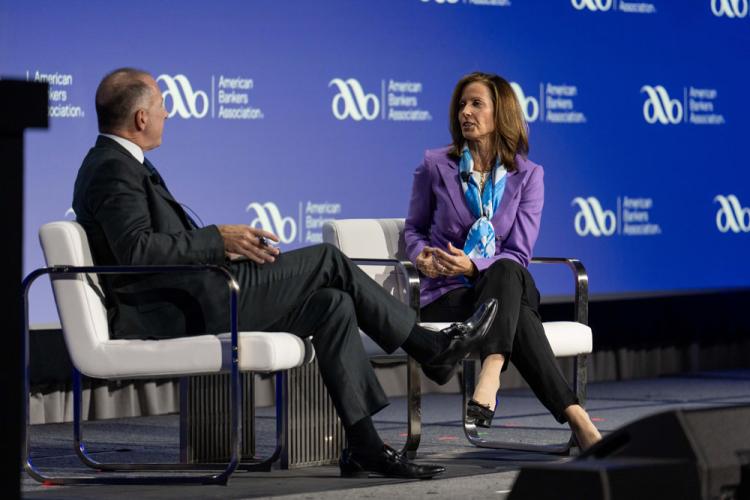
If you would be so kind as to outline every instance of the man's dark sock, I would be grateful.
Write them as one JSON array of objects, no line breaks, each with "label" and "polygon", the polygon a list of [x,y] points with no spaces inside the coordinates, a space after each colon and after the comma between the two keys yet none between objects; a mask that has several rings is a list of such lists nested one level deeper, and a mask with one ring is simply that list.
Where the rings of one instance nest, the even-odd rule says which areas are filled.
[{"label": "man's dark sock", "polygon": [[378,453],[382,451],[384,444],[377,432],[370,416],[361,419],[349,427],[345,427],[345,432],[349,447],[360,451]]},{"label": "man's dark sock", "polygon": [[422,327],[416,322],[406,340],[401,346],[407,354],[416,360],[418,363],[423,364],[427,363],[447,348],[450,341],[447,336],[438,332]]}]

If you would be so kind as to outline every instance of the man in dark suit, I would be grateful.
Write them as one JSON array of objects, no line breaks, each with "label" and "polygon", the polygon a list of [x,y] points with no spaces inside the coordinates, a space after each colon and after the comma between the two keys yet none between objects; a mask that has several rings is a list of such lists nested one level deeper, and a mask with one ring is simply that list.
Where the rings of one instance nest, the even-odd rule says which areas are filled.
[{"label": "man in dark suit", "polygon": [[[435,334],[417,325],[415,312],[385,292],[333,246],[319,245],[282,254],[266,240],[279,241],[274,234],[245,225],[213,225],[199,228],[170,193],[162,179],[143,153],[159,146],[167,114],[159,87],[149,73],[124,67],[106,75],[96,91],[96,105],[100,135],[84,160],[76,179],[73,204],[77,219],[87,233],[95,262],[100,265],[209,264],[228,265],[240,285],[239,326],[241,330],[285,331],[312,338],[324,382],[345,427],[349,448],[343,453],[340,465],[342,476],[376,473],[390,476],[421,478],[431,477],[445,470],[439,466],[414,464],[381,442],[370,417],[388,404],[364,351],[358,331],[359,326],[388,353],[399,347],[444,379],[479,342],[495,316],[496,303],[483,304],[470,319]],[[227,286],[220,278],[207,273],[178,275],[151,275],[111,277],[102,280],[111,329],[116,338],[163,338],[229,331]]]}]

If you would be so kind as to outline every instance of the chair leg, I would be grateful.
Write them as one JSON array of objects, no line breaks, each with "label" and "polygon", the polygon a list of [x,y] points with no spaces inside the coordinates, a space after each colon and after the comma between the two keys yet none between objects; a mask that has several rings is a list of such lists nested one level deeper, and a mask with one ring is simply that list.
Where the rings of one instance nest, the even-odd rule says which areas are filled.
[{"label": "chair leg", "polygon": [[[170,464],[166,463],[150,464],[122,464],[100,463],[90,457],[82,440],[81,411],[82,405],[81,398],[82,390],[80,373],[75,369],[73,374],[74,420],[74,438],[76,452],[82,463],[97,470],[110,472],[119,471],[172,471],[221,469],[219,473],[207,475],[189,476],[154,476],[126,477],[88,476],[84,475],[63,477],[48,475],[35,466],[31,457],[28,441],[28,428],[27,426],[26,443],[24,454],[24,467],[26,471],[33,479],[46,485],[105,484],[226,484],[231,473],[237,468],[236,457],[227,464]],[[25,408],[28,413],[28,393],[27,391]]]},{"label": "chair leg", "polygon": [[473,444],[478,447],[496,449],[504,449],[516,451],[539,452],[564,455],[569,453],[573,445],[573,435],[564,443],[545,445],[537,445],[506,441],[498,441],[481,437],[477,428],[474,424],[466,422],[464,417],[469,399],[473,393],[476,386],[476,360],[470,359],[463,362],[463,401],[461,417],[466,437]]},{"label": "chair leg", "polygon": [[83,440],[82,395],[83,390],[82,375],[74,368],[72,376],[73,380],[74,434],[74,447],[79,460],[85,465],[93,469],[104,472],[131,471],[148,471],[161,470],[165,471],[220,470],[226,467],[226,463],[127,463],[100,462],[91,456]]},{"label": "chair leg", "polygon": [[[99,462],[90,456],[83,441],[82,426],[82,375],[75,369],[73,374],[74,418],[74,444],[76,453],[83,464],[96,470],[109,472],[126,471],[152,471],[156,470],[171,471],[207,471],[224,469],[227,464],[219,462],[183,463],[115,463]],[[270,457],[259,460],[241,460],[237,467],[238,470],[247,471],[270,471],[272,463],[278,459],[279,451],[279,445]],[[245,388],[241,387],[241,392],[245,394]]]},{"label": "chair leg", "polygon": [[421,372],[419,364],[413,358],[409,357],[407,363],[407,416],[408,422],[407,439],[402,451],[408,459],[412,459],[416,458],[418,449],[421,439]]},{"label": "chair leg", "polygon": [[587,364],[588,356],[585,354],[580,354],[575,357],[574,364],[574,385],[576,394],[582,407],[585,407],[586,397],[587,399]]},{"label": "chair leg", "polygon": [[276,451],[280,454],[280,464],[283,469],[288,469],[291,459],[289,447],[289,428],[288,424],[289,416],[289,407],[283,403],[288,401],[289,393],[288,375],[282,372],[276,374],[275,398],[276,400],[276,433],[278,446]]}]

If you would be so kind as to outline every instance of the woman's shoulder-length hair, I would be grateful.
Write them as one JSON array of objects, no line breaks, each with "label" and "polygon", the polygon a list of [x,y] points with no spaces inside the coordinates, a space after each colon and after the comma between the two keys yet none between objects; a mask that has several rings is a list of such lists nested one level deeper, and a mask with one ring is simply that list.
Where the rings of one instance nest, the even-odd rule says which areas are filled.
[{"label": "woman's shoulder-length hair", "polygon": [[452,144],[449,150],[449,155],[459,157],[465,142],[458,117],[460,106],[460,101],[465,87],[471,83],[480,82],[487,86],[493,99],[495,129],[494,134],[494,143],[496,152],[501,162],[508,171],[516,171],[518,166],[515,157],[519,155],[526,159],[529,151],[528,134],[528,126],[524,118],[521,107],[511,86],[505,79],[497,75],[479,72],[474,72],[461,78],[454,89],[450,104],[450,131],[452,139]]}]

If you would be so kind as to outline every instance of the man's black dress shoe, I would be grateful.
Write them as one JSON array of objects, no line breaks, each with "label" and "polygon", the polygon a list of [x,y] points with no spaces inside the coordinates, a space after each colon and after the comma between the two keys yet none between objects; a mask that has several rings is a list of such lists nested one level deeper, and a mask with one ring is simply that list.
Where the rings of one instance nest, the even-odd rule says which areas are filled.
[{"label": "man's black dress shoe", "polygon": [[422,365],[422,369],[425,375],[439,385],[443,385],[448,382],[458,369],[458,363],[465,358],[474,350],[478,348],[496,315],[498,304],[496,299],[491,299],[479,306],[473,315],[463,323],[456,323],[440,331],[439,334],[447,335],[450,340],[448,347],[441,353],[427,363]]},{"label": "man's black dress shoe", "polygon": [[389,477],[416,479],[428,479],[445,471],[445,467],[436,465],[420,465],[409,461],[405,456],[385,444],[380,452],[363,452],[349,448],[343,451],[339,462],[341,477],[367,477],[374,475]]}]

